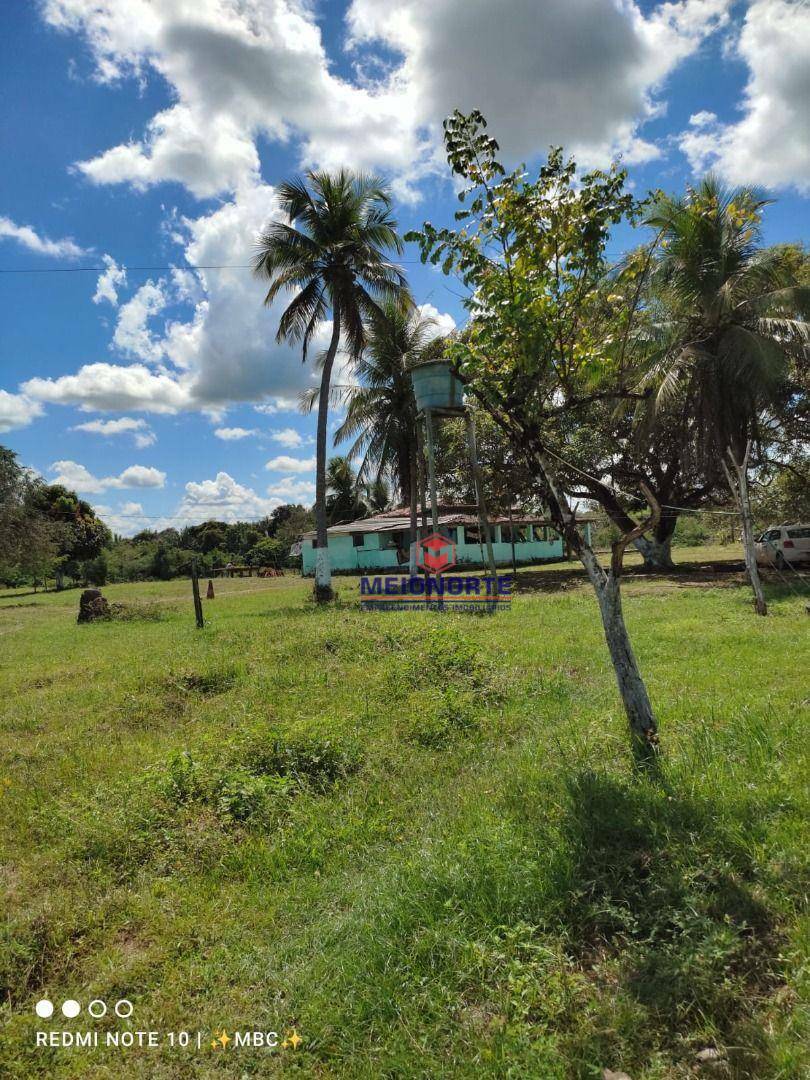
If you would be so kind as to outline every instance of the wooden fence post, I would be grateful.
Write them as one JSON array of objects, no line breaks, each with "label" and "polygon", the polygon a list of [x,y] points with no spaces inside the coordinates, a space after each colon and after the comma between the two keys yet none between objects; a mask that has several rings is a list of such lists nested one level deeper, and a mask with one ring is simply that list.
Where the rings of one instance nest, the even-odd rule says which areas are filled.
[{"label": "wooden fence post", "polygon": [[197,559],[192,559],[191,568],[191,575],[196,623],[197,628],[204,628],[204,623],[203,610],[200,596],[197,563]]}]

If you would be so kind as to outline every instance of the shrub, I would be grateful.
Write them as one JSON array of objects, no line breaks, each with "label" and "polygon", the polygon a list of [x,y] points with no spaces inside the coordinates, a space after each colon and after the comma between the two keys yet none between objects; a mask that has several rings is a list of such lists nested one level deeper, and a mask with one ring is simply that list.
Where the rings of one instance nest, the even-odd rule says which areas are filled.
[{"label": "shrub", "polygon": [[274,803],[281,797],[285,797],[293,793],[295,785],[290,777],[257,775],[245,769],[236,768],[224,772],[217,778],[214,803],[217,814],[224,822],[243,823],[267,820]]},{"label": "shrub", "polygon": [[239,672],[235,666],[225,666],[201,672],[189,672],[176,676],[171,676],[170,681],[182,691],[186,693],[195,693],[205,696],[214,695],[226,692],[233,687],[238,678]]},{"label": "shrub", "polygon": [[117,621],[160,621],[166,618],[170,612],[166,606],[155,601],[148,602],[132,603],[116,602],[109,605],[109,619]]},{"label": "shrub", "polygon": [[356,749],[313,737],[287,741],[261,733],[238,745],[196,756],[185,750],[171,755],[164,763],[149,768],[134,778],[101,788],[88,800],[69,800],[53,813],[82,858],[110,866],[128,878],[141,864],[162,858],[171,869],[188,857],[188,843],[200,846],[200,827],[206,832],[209,855],[218,849],[216,833],[236,827],[255,828],[266,826],[286,811],[291,798],[306,792],[323,795],[332,784],[359,768],[360,756]]},{"label": "shrub", "polygon": [[408,727],[408,736],[426,748],[441,749],[447,746],[458,736],[478,730],[479,725],[475,712],[475,701],[470,693],[451,686],[438,688],[432,707],[420,712]]},{"label": "shrub", "polygon": [[322,791],[339,780],[353,773],[359,768],[360,756],[358,749],[352,744],[339,745],[328,739],[304,736],[286,740],[270,732],[253,734],[237,750],[238,761],[246,768],[257,775],[272,775],[291,778],[300,786]]}]

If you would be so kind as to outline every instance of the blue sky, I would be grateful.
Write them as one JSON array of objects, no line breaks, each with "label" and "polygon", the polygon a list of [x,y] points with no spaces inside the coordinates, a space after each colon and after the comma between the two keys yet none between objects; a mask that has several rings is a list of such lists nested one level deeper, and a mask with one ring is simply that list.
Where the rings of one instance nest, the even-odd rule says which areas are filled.
[{"label": "blue sky", "polygon": [[[803,0],[679,0],[543,0],[318,0],[46,0],[4,6],[2,17],[3,150],[7,166],[0,178],[0,269],[60,272],[0,274],[0,439],[48,479],[61,479],[90,499],[120,532],[204,520],[260,517],[282,501],[313,501],[314,419],[298,413],[295,398],[313,377],[294,349],[274,343],[279,307],[261,308],[262,288],[245,269],[182,271],[188,264],[245,264],[257,231],[277,213],[273,184],[304,167],[346,165],[380,171],[391,181],[402,231],[425,220],[448,221],[456,205],[440,152],[440,120],[454,107],[482,109],[508,160],[536,162],[550,143],[563,143],[584,164],[601,165],[621,153],[638,194],[656,186],[675,191],[711,167],[732,184],[760,184],[777,199],[766,215],[766,241],[807,240],[810,229],[810,4]],[[454,284],[419,264],[413,247],[403,256],[416,298],[447,328],[464,318]],[[614,237],[616,254],[634,240],[625,230]]]}]

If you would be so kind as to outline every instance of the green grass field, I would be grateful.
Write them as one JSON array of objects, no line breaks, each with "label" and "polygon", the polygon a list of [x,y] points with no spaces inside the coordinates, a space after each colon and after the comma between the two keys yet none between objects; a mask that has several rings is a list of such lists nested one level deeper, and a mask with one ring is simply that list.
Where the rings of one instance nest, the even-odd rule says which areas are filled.
[{"label": "green grass field", "polygon": [[[580,578],[559,566],[522,573],[512,609],[495,617],[432,613],[359,613],[356,579],[339,579],[340,605],[317,611],[301,579],[221,581],[204,630],[196,631],[187,582],[108,587],[109,599],[139,605],[131,619],[77,627],[78,592],[0,597],[0,806],[4,911],[0,958],[0,1074],[4,1077],[474,1077],[599,1078],[606,1067],[645,1080],[703,1075],[786,1079],[806,1075],[807,915],[807,721],[810,710],[810,623],[803,598],[776,582],[768,584],[771,617],[757,619],[740,575],[629,576],[625,588],[626,614],[660,723],[664,756],[659,776],[635,773],[592,593]],[[36,1030],[159,1031],[158,1048],[35,1048]],[[132,1019],[37,1020],[33,1006],[41,997],[133,1001]],[[302,1044],[272,1050],[235,1046],[234,1034],[253,1031],[298,1032]],[[740,552],[682,549],[679,557],[697,564]],[[696,1054],[711,1047],[722,1055],[712,1069],[696,1066]],[[190,1031],[190,1047],[168,1046],[166,1032]],[[232,1042],[210,1046],[224,1028]]]}]

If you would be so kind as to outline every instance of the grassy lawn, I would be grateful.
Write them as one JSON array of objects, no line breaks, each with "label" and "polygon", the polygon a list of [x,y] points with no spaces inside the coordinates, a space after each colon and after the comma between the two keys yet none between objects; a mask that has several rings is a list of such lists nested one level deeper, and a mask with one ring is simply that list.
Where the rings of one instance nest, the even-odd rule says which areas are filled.
[{"label": "grassy lawn", "polygon": [[[741,577],[700,571],[664,577],[629,576],[625,610],[660,723],[664,757],[659,777],[635,775],[592,593],[560,565],[522,573],[512,609],[495,616],[357,611],[357,579],[339,578],[340,605],[316,611],[301,579],[226,581],[205,606],[208,626],[196,631],[187,582],[108,587],[108,599],[136,605],[129,619],[77,627],[78,592],[0,597],[0,821],[4,915],[0,954],[0,1075],[11,1077],[236,1077],[293,1074],[316,1077],[600,1077],[603,1069],[624,1070],[635,1080],[696,1076],[696,1053],[716,1047],[723,1057],[706,1075],[787,1079],[806,1075],[808,1032],[801,1005],[808,978],[806,891],[810,624],[803,599],[774,580],[767,586],[771,617],[757,620]],[[202,1048],[36,1049],[35,1031],[45,1029],[202,1031]],[[42,997],[133,1001],[132,1019],[36,1020],[33,1004]],[[210,1047],[220,1030],[299,1032],[299,1048]],[[682,562],[741,557],[733,549],[680,549]]]}]

